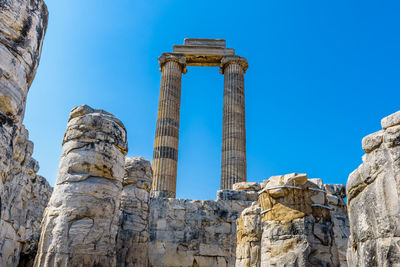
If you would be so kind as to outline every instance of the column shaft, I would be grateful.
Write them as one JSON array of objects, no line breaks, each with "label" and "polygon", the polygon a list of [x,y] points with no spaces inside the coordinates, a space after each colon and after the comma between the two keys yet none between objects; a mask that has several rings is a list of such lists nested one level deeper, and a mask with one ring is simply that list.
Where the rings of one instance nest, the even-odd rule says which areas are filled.
[{"label": "column shaft", "polygon": [[243,58],[237,57],[233,57],[234,60],[230,59],[222,62],[222,71],[224,74],[223,123],[222,151],[221,170],[221,189],[231,189],[234,183],[246,181],[247,177],[246,148],[245,115],[244,81],[244,74],[247,67],[247,61]]},{"label": "column shaft", "polygon": [[166,56],[159,57],[161,67],[162,75],[160,90],[159,104],[156,128],[152,166],[154,174],[153,173],[152,197],[167,197],[174,198],[176,194],[177,166],[178,154],[179,132],[180,106],[182,73],[185,69],[184,59],[170,55]]}]

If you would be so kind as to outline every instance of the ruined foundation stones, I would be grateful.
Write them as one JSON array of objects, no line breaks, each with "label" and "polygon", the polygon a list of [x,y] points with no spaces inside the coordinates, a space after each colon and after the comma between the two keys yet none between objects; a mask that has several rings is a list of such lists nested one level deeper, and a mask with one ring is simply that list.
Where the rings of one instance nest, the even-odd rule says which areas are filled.
[{"label": "ruined foundation stones", "polygon": [[400,179],[400,111],[399,111],[381,120],[382,130],[367,136],[362,140],[362,148],[366,153],[362,158],[363,163],[350,175],[346,186],[349,209],[349,216],[351,233],[347,255],[349,266],[400,266],[400,250],[399,246],[400,238],[400,229],[399,225],[400,219],[399,193]]},{"label": "ruined foundation stones", "polygon": [[56,185],[44,215],[38,253],[35,260],[35,266],[115,266],[117,261],[116,243],[119,226],[120,206],[120,200],[124,175],[124,157],[127,152],[126,130],[121,122],[114,116],[102,110],[93,109],[87,106],[78,106],[71,111],[63,142],[63,146]]},{"label": "ruined foundation stones", "polygon": [[32,158],[33,144],[29,139],[28,132],[22,124],[24,116],[27,93],[35,75],[39,62],[43,40],[47,25],[48,11],[42,0],[31,0],[11,1],[7,0],[0,3],[0,20],[1,24],[0,31],[0,266],[31,266],[36,253],[37,244],[39,239],[40,223],[42,218],[42,214],[52,190],[50,186],[45,179],[37,174],[39,167],[38,162]]},{"label": "ruined foundation stones", "polygon": [[150,266],[158,267],[165,266],[175,267],[182,266],[209,266],[222,267],[234,266],[235,262],[236,238],[236,221],[242,210],[250,205],[254,199],[252,194],[245,194],[240,191],[231,190],[225,195],[221,189],[217,194],[225,199],[199,201],[201,200],[196,200],[165,198],[152,198],[150,208],[151,215],[150,220],[150,237],[149,254]]},{"label": "ruined foundation stones", "polygon": [[252,206],[243,211],[238,221],[236,259],[236,266],[317,266],[346,266],[345,252],[349,233],[345,202],[344,185],[324,185],[320,179],[308,179],[306,174],[289,174],[280,176],[274,176],[263,183],[263,188],[259,193],[258,201],[253,203]]}]

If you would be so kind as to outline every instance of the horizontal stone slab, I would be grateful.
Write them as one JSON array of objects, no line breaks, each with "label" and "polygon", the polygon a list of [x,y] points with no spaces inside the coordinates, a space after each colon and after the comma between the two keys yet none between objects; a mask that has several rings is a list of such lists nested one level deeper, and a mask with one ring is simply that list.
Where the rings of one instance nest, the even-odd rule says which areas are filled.
[{"label": "horizontal stone slab", "polygon": [[223,56],[234,55],[235,52],[233,48],[225,48],[218,46],[212,46],[192,45],[174,45],[173,48],[173,53],[187,55],[216,55]]},{"label": "horizontal stone slab", "polygon": [[195,38],[186,38],[184,41],[184,45],[188,45],[207,46],[216,46],[224,48],[226,47],[226,41],[222,39],[213,39]]},{"label": "horizontal stone slab", "polygon": [[185,56],[186,60],[186,64],[189,66],[220,66],[221,61],[224,56],[230,56],[235,54],[234,49],[230,48],[224,48],[217,46],[212,46],[190,45],[174,45],[173,49],[173,53],[176,54]]}]

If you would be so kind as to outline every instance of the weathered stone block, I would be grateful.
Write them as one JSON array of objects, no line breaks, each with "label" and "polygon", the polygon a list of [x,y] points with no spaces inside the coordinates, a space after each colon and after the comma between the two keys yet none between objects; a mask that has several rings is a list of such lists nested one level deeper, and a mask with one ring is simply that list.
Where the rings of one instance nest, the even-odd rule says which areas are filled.
[{"label": "weathered stone block", "polygon": [[241,183],[237,183],[233,184],[233,190],[244,191],[257,191],[261,190],[261,187],[259,183],[253,182],[239,182]]},{"label": "weathered stone block", "polygon": [[393,126],[398,125],[400,124],[400,111],[398,111],[382,119],[381,122],[382,129],[386,130],[388,128]]}]

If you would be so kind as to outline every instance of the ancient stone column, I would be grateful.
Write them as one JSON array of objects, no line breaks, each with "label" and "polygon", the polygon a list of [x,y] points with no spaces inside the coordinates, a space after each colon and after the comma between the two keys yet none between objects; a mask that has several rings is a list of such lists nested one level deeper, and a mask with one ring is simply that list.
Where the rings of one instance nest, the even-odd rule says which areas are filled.
[{"label": "ancient stone column", "polygon": [[246,161],[246,143],[245,120],[244,76],[244,74],[248,68],[247,59],[237,56],[227,56],[222,59],[221,64],[221,73],[224,74],[224,87],[223,110],[223,125],[222,148],[221,173],[221,189],[231,189],[234,183],[246,181],[247,166]]},{"label": "ancient stone column", "polygon": [[78,106],[71,111],[63,141],[63,145],[57,180],[50,200],[43,217],[40,240],[34,266],[40,267],[75,266],[117,266],[117,235],[119,227],[120,212],[120,200],[124,175],[124,157],[127,152],[127,146],[126,131],[121,121],[106,111],[93,109],[88,106]]},{"label": "ancient stone column", "polygon": [[154,173],[152,187],[152,197],[161,197],[174,198],[176,193],[177,168],[179,133],[180,104],[181,90],[181,83],[182,73],[186,73],[186,64],[185,57],[171,54],[164,53],[159,59],[162,75],[160,90],[159,104],[156,128],[152,166]]}]

